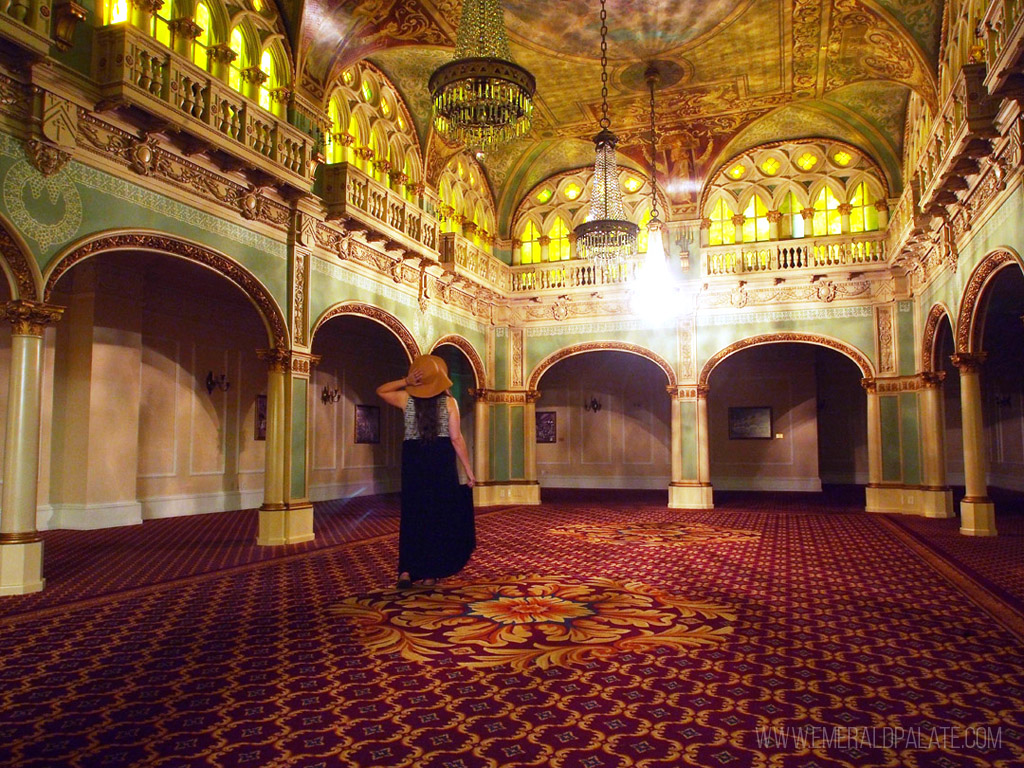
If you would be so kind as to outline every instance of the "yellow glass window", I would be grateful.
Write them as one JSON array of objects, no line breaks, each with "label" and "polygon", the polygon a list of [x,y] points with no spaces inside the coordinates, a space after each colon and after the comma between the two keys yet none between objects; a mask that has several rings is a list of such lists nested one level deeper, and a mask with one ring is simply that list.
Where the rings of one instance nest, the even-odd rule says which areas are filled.
[{"label": "yellow glass window", "polygon": [[360,91],[363,99],[368,102],[372,100],[373,94],[372,86],[368,81],[364,80],[361,85]]},{"label": "yellow glass window", "polygon": [[856,188],[850,200],[852,207],[850,215],[850,228],[851,232],[873,231],[878,229],[878,212],[874,205],[875,200],[867,186],[866,182],[861,182]]},{"label": "yellow glass window", "polygon": [[796,163],[803,171],[808,172],[818,164],[818,157],[814,154],[810,152],[804,152],[796,161]]},{"label": "yellow glass window", "polygon": [[206,71],[209,67],[209,58],[208,49],[211,39],[211,18],[209,8],[205,3],[201,2],[196,5],[195,16],[194,20],[201,30],[195,39],[192,52],[193,60],[195,64]]},{"label": "yellow glass window", "polygon": [[229,86],[236,91],[241,91],[242,87],[241,71],[246,65],[246,61],[243,38],[242,34],[240,29],[236,27],[232,32],[229,39],[229,49],[235,53],[235,57],[230,66],[229,79]]},{"label": "yellow glass window", "polygon": [[767,208],[760,197],[755,194],[744,211],[745,220],[742,226],[743,242],[752,242],[769,240],[769,223],[767,217]]},{"label": "yellow glass window", "polygon": [[780,161],[776,158],[770,156],[761,163],[761,169],[764,174],[769,176],[773,176],[778,172],[781,167]]},{"label": "yellow glass window", "polygon": [[727,172],[727,175],[734,179],[740,179],[744,174],[746,170],[742,163],[738,163],[730,168]]},{"label": "yellow glass window", "polygon": [[565,187],[564,192],[565,197],[569,200],[574,200],[578,198],[583,190],[575,183],[570,183]]},{"label": "yellow glass window", "polygon": [[356,147],[365,145],[359,123],[354,114],[349,118],[348,133],[355,138],[353,141],[345,150],[345,161],[356,165],[358,158],[355,152]]},{"label": "yellow glass window", "polygon": [[108,0],[105,7],[106,15],[105,24],[111,24],[121,23],[128,20],[128,5],[127,0]]},{"label": "yellow glass window", "polygon": [[384,117],[390,117],[391,113],[391,109],[390,105],[387,100],[382,98],[380,107],[382,113]]},{"label": "yellow glass window", "polygon": [[553,193],[551,189],[545,188],[539,192],[536,196],[537,202],[543,204],[548,202],[552,197]]},{"label": "yellow glass window", "polygon": [[263,8],[263,4],[262,0],[252,0],[252,6],[255,11],[260,12]]},{"label": "yellow glass window", "polygon": [[835,235],[841,233],[841,215],[837,209],[839,202],[830,188],[826,186],[821,191],[813,203],[814,212],[813,221],[813,236]]},{"label": "yellow glass window", "polygon": [[170,8],[169,3],[161,7],[161,9],[154,13],[151,22],[151,35],[161,43],[169,47],[171,44],[171,36],[169,24],[169,18],[160,11],[169,12]]},{"label": "yellow glass window", "polygon": [[260,87],[259,96],[259,105],[268,111],[272,109],[270,91],[278,86],[276,67],[271,54],[269,50],[265,50],[261,56],[260,65],[260,70],[268,77]]},{"label": "yellow glass window", "polygon": [[526,224],[520,237],[521,243],[521,264],[539,263],[541,259],[541,250],[539,242],[540,233],[532,221]]},{"label": "yellow glass window", "polygon": [[805,237],[805,221],[801,212],[802,208],[793,192],[789,192],[786,196],[780,209],[782,214],[780,239],[799,238]]},{"label": "yellow glass window", "polygon": [[853,156],[848,152],[844,150],[838,150],[833,156],[834,162],[841,167],[845,167],[849,165],[853,158]]},{"label": "yellow glass window", "polygon": [[566,260],[570,258],[569,228],[561,217],[557,217],[548,232],[548,236],[550,240],[548,254],[549,252],[549,261],[555,261]]},{"label": "yellow glass window", "polygon": [[349,70],[345,70],[342,75],[343,82],[347,85],[351,85],[354,78],[353,73]]},{"label": "yellow glass window", "polygon": [[642,186],[642,182],[638,179],[634,177],[630,176],[625,179],[624,186],[627,191],[631,193],[636,192]]},{"label": "yellow glass window", "polygon": [[648,225],[651,218],[651,212],[647,208],[637,223],[639,228],[637,240],[637,252],[642,254],[647,252],[649,239]]},{"label": "yellow glass window", "polygon": [[709,232],[709,245],[733,244],[736,239],[735,226],[732,221],[733,213],[723,199],[719,199],[713,209],[710,217],[711,221]]}]

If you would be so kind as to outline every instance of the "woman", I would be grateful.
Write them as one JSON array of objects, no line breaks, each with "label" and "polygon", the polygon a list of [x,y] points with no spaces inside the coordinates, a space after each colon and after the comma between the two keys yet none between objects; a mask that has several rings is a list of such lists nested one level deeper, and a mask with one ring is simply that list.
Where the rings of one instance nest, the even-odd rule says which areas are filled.
[{"label": "woman", "polygon": [[447,390],[451,385],[444,360],[434,355],[421,355],[414,360],[406,377],[377,387],[377,394],[388,403],[405,411],[405,433],[402,452],[402,477],[398,588],[407,588],[418,579],[426,585],[436,584],[438,579],[455,574],[464,567],[475,547],[475,531],[471,493],[460,487],[455,459],[461,462],[471,488],[476,482],[461,429],[457,403]]}]

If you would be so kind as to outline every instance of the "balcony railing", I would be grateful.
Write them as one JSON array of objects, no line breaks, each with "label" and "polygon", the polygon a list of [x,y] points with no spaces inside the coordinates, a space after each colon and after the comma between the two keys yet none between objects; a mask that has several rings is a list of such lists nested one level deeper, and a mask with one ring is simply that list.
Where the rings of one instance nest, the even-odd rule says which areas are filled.
[{"label": "balcony railing", "polygon": [[644,256],[639,256],[621,263],[605,266],[582,260],[573,260],[516,266],[511,268],[511,293],[529,293],[545,291],[623,285],[636,280],[640,273]]},{"label": "balcony railing", "polygon": [[50,4],[44,0],[0,0],[0,36],[39,56],[43,56],[49,53],[51,44],[50,35],[51,11]]},{"label": "balcony railing", "polygon": [[993,0],[989,6],[981,27],[985,42],[987,69],[985,84],[990,94],[1001,96],[1024,92],[1024,74],[1021,69],[1021,60],[1024,56],[1024,0]]},{"label": "balcony railing", "polygon": [[239,159],[247,166],[258,169],[299,189],[309,190],[314,147],[312,138],[264,109],[135,27],[123,23],[99,29],[94,42],[94,76],[104,100],[116,104],[126,104],[161,118]]},{"label": "balcony railing", "polygon": [[968,188],[964,177],[978,172],[978,159],[991,153],[992,149],[989,139],[995,136],[994,120],[1000,101],[990,97],[984,83],[986,72],[986,64],[965,64],[961,70],[950,92],[933,123],[931,135],[918,164],[921,194],[920,207],[927,214],[957,202],[956,192]]},{"label": "balcony railing", "polygon": [[907,247],[914,244],[923,236],[927,234],[930,217],[923,215],[920,211],[916,180],[913,180],[905,186],[902,194],[890,217],[886,242],[887,258],[897,258]]},{"label": "balcony railing", "polygon": [[880,231],[860,234],[757,243],[705,247],[702,252],[702,270],[706,277],[758,273],[784,273],[801,270],[834,267],[860,267],[885,263],[885,233]]},{"label": "balcony railing", "polygon": [[351,219],[405,247],[435,259],[439,258],[439,229],[436,219],[416,205],[372,178],[357,167],[348,163],[337,163],[324,167],[324,199],[328,212],[328,219]]},{"label": "balcony railing", "polygon": [[486,283],[494,288],[507,293],[511,285],[511,268],[479,246],[461,235],[454,233],[441,233],[440,238],[440,246],[441,261],[444,266],[457,274],[465,275]]}]

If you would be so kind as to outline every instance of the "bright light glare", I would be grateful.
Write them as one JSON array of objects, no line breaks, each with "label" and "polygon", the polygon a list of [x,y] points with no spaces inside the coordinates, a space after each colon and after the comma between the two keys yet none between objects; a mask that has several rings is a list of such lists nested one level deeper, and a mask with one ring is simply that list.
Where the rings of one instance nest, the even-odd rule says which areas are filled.
[{"label": "bright light glare", "polygon": [[648,248],[645,260],[631,298],[632,313],[650,325],[659,326],[674,320],[679,310],[674,288],[674,281],[668,269],[663,240],[664,229],[649,232]]}]

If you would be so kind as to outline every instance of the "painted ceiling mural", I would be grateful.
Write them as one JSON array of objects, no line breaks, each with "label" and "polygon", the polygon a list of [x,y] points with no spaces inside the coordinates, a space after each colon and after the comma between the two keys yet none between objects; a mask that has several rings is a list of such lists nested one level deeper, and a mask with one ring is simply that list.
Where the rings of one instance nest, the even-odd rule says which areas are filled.
[{"label": "painted ceiling mural", "polygon": [[[648,96],[642,72],[653,60],[668,81],[657,93],[659,143],[658,174],[671,206],[669,218],[695,217],[702,182],[721,162],[759,142],[822,136],[844,140],[871,154],[887,174],[891,191],[898,193],[904,115],[910,93],[917,92],[927,103],[936,103],[935,75],[942,9],[939,0],[667,0],[608,0],[610,117],[626,164],[649,169],[647,153]],[[529,138],[482,159],[501,216],[511,215],[519,198],[534,184],[548,176],[592,162],[592,143],[600,110],[600,24],[598,3],[504,0],[505,16],[514,59],[536,76],[537,84],[534,128]],[[322,96],[349,63],[367,57],[390,77],[412,109],[429,168],[440,168],[453,152],[431,137],[427,83],[430,73],[452,53],[462,0],[284,0],[283,10],[293,16],[288,25],[296,36],[302,87],[312,96]]]}]

